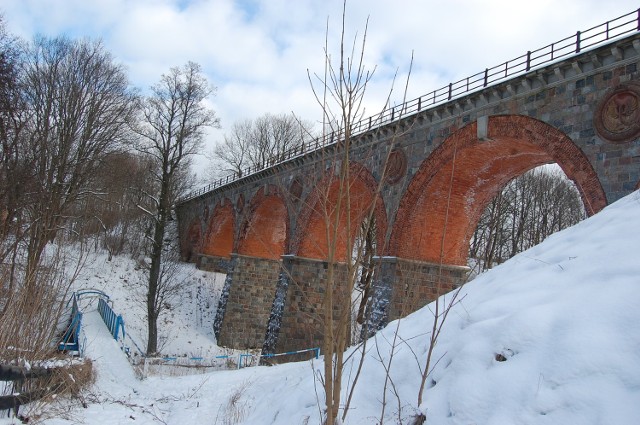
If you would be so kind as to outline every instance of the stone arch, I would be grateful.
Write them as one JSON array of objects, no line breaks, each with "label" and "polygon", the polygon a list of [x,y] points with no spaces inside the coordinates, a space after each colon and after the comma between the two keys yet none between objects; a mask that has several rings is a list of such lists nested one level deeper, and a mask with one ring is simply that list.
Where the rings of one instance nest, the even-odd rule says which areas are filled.
[{"label": "stone arch", "polygon": [[238,250],[238,254],[268,259],[279,260],[288,246],[288,211],[280,190],[275,186],[269,185],[267,189],[263,186],[253,197],[249,205],[249,210],[241,229]]},{"label": "stone arch", "polygon": [[233,251],[234,243],[234,232],[235,216],[232,203],[225,200],[215,207],[211,215],[208,223],[206,237],[201,250],[202,254],[206,255],[219,257],[228,259]]},{"label": "stone arch", "polygon": [[[327,260],[329,244],[326,237],[327,221],[324,216],[331,216],[330,222],[336,222],[335,211],[340,191],[340,181],[334,174],[325,176],[307,198],[298,222],[296,244],[294,248],[297,256],[314,259]],[[374,215],[378,226],[377,243],[379,247],[384,247],[384,237],[387,227],[387,219],[384,203],[381,197],[376,195],[378,183],[369,170],[360,164],[353,161],[350,165],[351,222],[355,224],[351,230],[351,238],[355,237],[359,226],[374,203]],[[338,225],[335,260],[343,263],[347,258],[346,246],[347,232],[342,230],[346,227],[346,214],[342,213],[337,221]]]},{"label": "stone arch", "polygon": [[391,239],[389,254],[404,258],[454,265],[466,265],[469,241],[484,208],[509,180],[537,166],[556,162],[576,185],[581,194],[587,212],[590,216],[606,206],[606,197],[595,171],[585,155],[565,134],[544,122],[528,117],[515,114],[489,117],[486,140],[479,141],[477,135],[477,122],[472,123],[460,129],[447,138],[423,163],[408,187],[400,203]]},{"label": "stone arch", "polygon": [[184,261],[191,262],[195,260],[195,254],[199,252],[202,239],[202,222],[200,218],[196,216],[192,221],[184,235],[181,242],[181,256]]}]

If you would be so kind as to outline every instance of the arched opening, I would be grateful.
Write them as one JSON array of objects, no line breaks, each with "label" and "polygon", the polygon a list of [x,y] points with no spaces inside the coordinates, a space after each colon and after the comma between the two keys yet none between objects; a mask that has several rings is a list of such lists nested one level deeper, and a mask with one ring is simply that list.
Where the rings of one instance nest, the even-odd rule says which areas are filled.
[{"label": "arched opening", "polygon": [[549,125],[537,120],[523,116],[506,115],[489,117],[486,138],[482,141],[478,140],[476,123],[469,124],[453,134],[427,158],[410,184],[399,208],[390,247],[391,253],[403,258],[453,265],[466,265],[470,239],[481,215],[487,205],[509,181],[531,169],[544,164],[557,163],[577,187],[589,215],[596,213],[606,205],[605,195],[595,172],[585,155],[566,135]]},{"label": "arched opening", "polygon": [[353,250],[358,231],[364,220],[368,218],[373,209],[377,231],[377,246],[382,246],[387,221],[384,206],[381,198],[376,195],[377,182],[366,168],[353,162],[350,166],[350,177],[347,183],[333,176],[325,178],[308,198],[299,225],[299,235],[297,255],[301,257],[323,260],[328,260],[330,250],[334,251],[333,259],[337,262],[345,262]]},{"label": "arched opening", "polygon": [[234,212],[233,207],[230,202],[224,202],[216,206],[209,220],[206,237],[202,247],[202,254],[206,255],[219,257],[228,259],[233,251],[234,241]]},{"label": "arched opening", "polygon": [[579,191],[556,163],[535,168],[513,179],[491,200],[482,213],[470,241],[469,256],[469,265],[472,277],[501,263],[521,252],[538,244],[552,234],[571,226],[586,218],[586,213]]},{"label": "arched opening", "polygon": [[242,228],[238,251],[239,254],[262,258],[277,260],[285,253],[288,241],[288,211],[282,198],[274,186],[269,186],[269,195],[265,195],[265,191],[262,187],[252,199],[249,209],[250,213]]}]

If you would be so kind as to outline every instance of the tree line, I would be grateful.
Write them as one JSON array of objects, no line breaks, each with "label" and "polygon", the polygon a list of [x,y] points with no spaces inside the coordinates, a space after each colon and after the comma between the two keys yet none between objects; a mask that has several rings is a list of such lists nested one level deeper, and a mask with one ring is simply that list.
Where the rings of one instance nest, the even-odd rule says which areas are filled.
[{"label": "tree line", "polygon": [[[148,354],[157,352],[157,316],[162,304],[163,287],[167,285],[164,267],[170,253],[165,236],[175,200],[192,186],[190,159],[201,149],[207,128],[219,126],[219,120],[203,101],[215,92],[197,64],[192,62],[171,69],[144,95],[130,83],[124,68],[98,41],[39,36],[29,42],[14,37],[0,25],[0,320],[17,324],[12,330],[4,326],[0,342],[23,340],[21,350],[32,352],[46,350],[53,335],[63,298],[69,289],[70,279],[62,278],[61,245],[52,242],[86,242],[91,235],[113,254],[125,251],[150,258],[148,263],[147,312],[149,325]],[[43,337],[37,341],[27,335],[40,328]]]},{"label": "tree line", "polygon": [[[134,256],[147,271],[148,354],[157,353],[157,320],[167,299],[178,290],[173,264],[179,259],[171,207],[179,198],[194,188],[197,179],[191,168],[191,159],[203,151],[207,128],[220,128],[219,118],[203,101],[216,93],[197,63],[189,62],[162,74],[158,82],[143,92],[130,83],[125,69],[100,42],[93,40],[38,36],[31,41],[22,40],[8,33],[0,16],[0,320],[15,317],[15,323],[26,324],[0,337],[10,339],[34,327],[43,330],[39,346],[45,347],[57,320],[50,320],[70,287],[70,280],[59,276],[62,250],[56,242],[93,243],[95,248],[107,249],[109,257],[125,253]],[[223,173],[241,173],[242,169],[275,161],[280,153],[302,144],[311,137],[313,124],[285,114],[267,114],[254,120],[236,122],[212,154],[209,177]],[[38,294],[42,305],[31,302],[33,309],[22,308]],[[46,282],[59,282],[54,289]],[[47,312],[36,320],[37,311]],[[56,269],[56,279],[49,274]],[[27,318],[26,310],[34,310]]]}]

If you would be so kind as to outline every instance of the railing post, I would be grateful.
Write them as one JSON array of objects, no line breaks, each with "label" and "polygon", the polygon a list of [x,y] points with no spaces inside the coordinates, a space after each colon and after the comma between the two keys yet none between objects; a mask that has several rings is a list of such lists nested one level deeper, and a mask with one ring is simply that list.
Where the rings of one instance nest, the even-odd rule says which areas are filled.
[{"label": "railing post", "polygon": [[576,36],[576,53],[580,53],[580,40],[581,32],[579,31],[577,31]]},{"label": "railing post", "polygon": [[421,97],[419,97],[418,100],[418,112],[421,111]]},{"label": "railing post", "polygon": [[637,30],[640,31],[640,7],[637,12]]},{"label": "railing post", "polygon": [[528,51],[527,53],[526,70],[527,71],[531,70],[530,69],[531,63],[531,51]]},{"label": "railing post", "polygon": [[452,96],[452,87],[453,83],[449,83],[448,98],[448,100],[451,100]]},{"label": "railing post", "polygon": [[484,80],[484,87],[487,87],[488,83],[488,68],[485,69]]}]

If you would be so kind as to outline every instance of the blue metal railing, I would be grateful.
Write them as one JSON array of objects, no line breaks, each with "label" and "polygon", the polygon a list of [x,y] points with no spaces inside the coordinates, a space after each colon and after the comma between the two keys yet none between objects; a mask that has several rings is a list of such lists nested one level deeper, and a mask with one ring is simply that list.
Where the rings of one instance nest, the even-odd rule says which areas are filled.
[{"label": "blue metal railing", "polygon": [[[640,31],[640,8],[602,24],[583,31],[578,31],[573,35],[538,49],[530,51],[516,58],[482,71],[471,76],[449,84],[417,98],[392,107],[379,114],[352,123],[349,134],[353,136],[379,128],[390,123],[445,103],[451,100],[482,89],[549,64],[581,53],[585,50],[608,43],[612,40]],[[223,177],[198,190],[193,191],[178,201],[178,205],[209,192],[290,160],[328,147],[343,139],[344,133],[328,133],[322,139],[317,138],[282,152],[262,163]]]},{"label": "blue metal railing", "polygon": [[318,359],[320,354],[320,348],[310,348],[306,349],[281,353],[273,354],[253,355],[255,354],[240,354],[238,361],[238,369],[241,369],[243,366],[243,359],[250,358],[271,358],[290,355],[300,354],[308,352],[315,352],[315,359]]},{"label": "blue metal railing", "polygon": [[72,299],[71,322],[67,330],[58,345],[58,350],[63,351],[81,351],[80,336],[82,318],[83,314],[79,309],[77,301],[78,297],[76,293],[72,294]]},{"label": "blue metal railing", "polygon": [[[228,360],[237,358],[237,369],[248,366],[246,359],[251,358],[271,358],[305,353],[310,352],[314,352],[314,358],[318,360],[320,353],[320,348],[310,348],[301,350],[272,354],[262,354],[262,355],[247,353],[242,353],[238,355],[220,355],[212,357],[212,359],[217,360],[223,359]],[[180,360],[187,360],[202,365],[209,359],[202,357],[189,357],[187,358],[166,356],[157,359],[167,363],[172,363],[177,362]]]},{"label": "blue metal railing", "polygon": [[124,339],[126,335],[124,325],[124,321],[121,315],[116,315],[112,308],[108,304],[103,298],[99,298],[98,310],[104,322],[109,330],[116,341],[118,340],[118,336],[121,330],[122,335],[122,339]]}]

